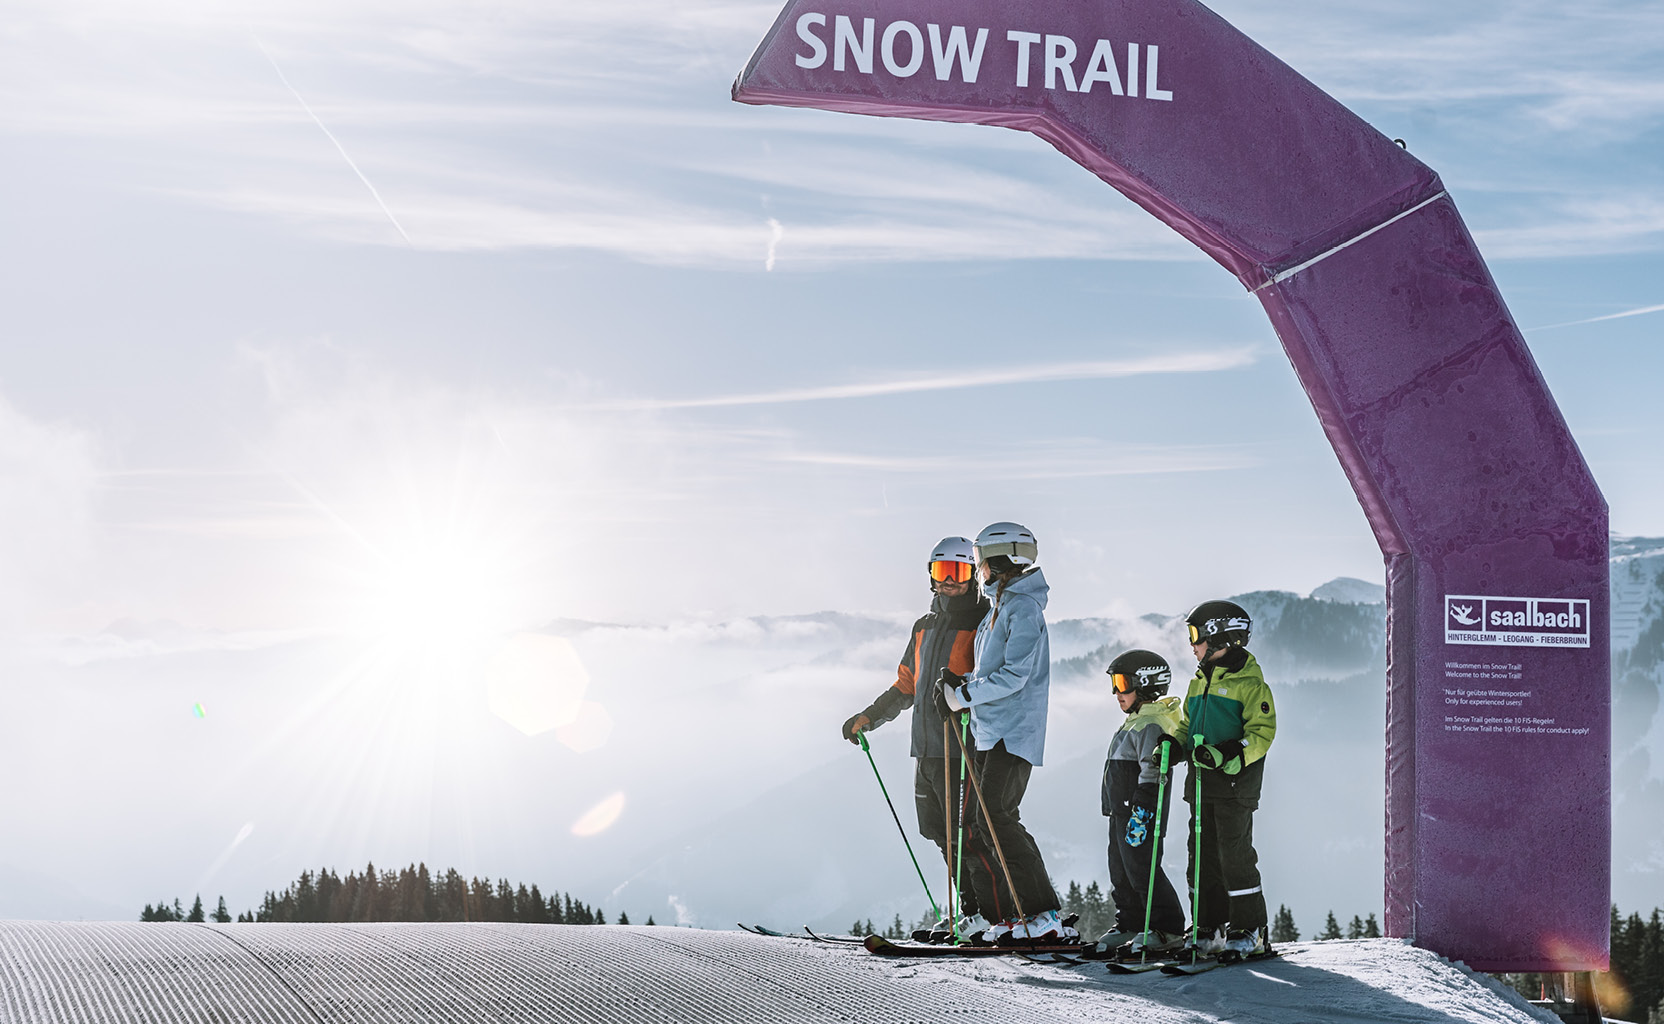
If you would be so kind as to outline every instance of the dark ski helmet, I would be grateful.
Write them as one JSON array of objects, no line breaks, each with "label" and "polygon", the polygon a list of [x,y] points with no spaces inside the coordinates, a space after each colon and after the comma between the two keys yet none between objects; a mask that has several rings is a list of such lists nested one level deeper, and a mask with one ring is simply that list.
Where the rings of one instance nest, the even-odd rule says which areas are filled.
[{"label": "dark ski helmet", "polygon": [[1135,692],[1141,702],[1159,699],[1167,694],[1171,680],[1171,670],[1169,664],[1159,655],[1148,650],[1134,649],[1125,652],[1115,658],[1106,670],[1116,693]]},{"label": "dark ski helmet", "polygon": [[1212,600],[1197,605],[1186,617],[1188,640],[1190,644],[1205,643],[1209,653],[1228,647],[1247,645],[1252,627],[1250,615],[1240,606],[1227,600]]}]

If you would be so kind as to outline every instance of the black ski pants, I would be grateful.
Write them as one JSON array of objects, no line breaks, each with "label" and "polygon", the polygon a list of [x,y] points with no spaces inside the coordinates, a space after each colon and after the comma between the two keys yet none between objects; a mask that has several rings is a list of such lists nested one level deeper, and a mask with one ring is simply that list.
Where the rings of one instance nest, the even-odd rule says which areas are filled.
[{"label": "black ski pants", "polygon": [[[977,876],[977,902],[984,917],[993,922],[1017,917],[1019,903],[1023,914],[1030,916],[1062,907],[1035,841],[1020,821],[1019,806],[1034,766],[1007,751],[1002,740],[990,751],[976,751],[972,762],[986,803],[987,819],[975,805],[969,812],[971,827],[967,846],[981,858],[986,869]],[[1002,853],[1011,877],[1009,886],[997,858]],[[998,840],[998,851],[990,835],[989,824]],[[1013,902],[1012,885],[1016,890]]]},{"label": "black ski pants", "polygon": [[1267,925],[1268,918],[1253,841],[1253,814],[1259,803],[1255,800],[1231,799],[1209,799],[1205,790],[1199,806],[1201,819],[1201,851],[1196,848],[1195,816],[1199,805],[1192,803],[1189,846],[1190,862],[1189,880],[1193,887],[1199,886],[1196,922],[1203,933],[1227,926],[1233,930],[1251,931]]},{"label": "black ski pants", "polygon": [[1154,890],[1149,910],[1149,928],[1177,935],[1184,930],[1185,910],[1164,870],[1160,869],[1161,853],[1173,824],[1170,815],[1172,795],[1170,788],[1164,795],[1165,803],[1158,811],[1162,835],[1157,843],[1154,822],[1150,824],[1149,837],[1137,848],[1127,844],[1125,837],[1132,810],[1127,804],[1118,802],[1111,817],[1108,856],[1112,899],[1116,914],[1116,930],[1138,932],[1144,929],[1152,865],[1155,869]]},{"label": "black ski pants", "polygon": [[[959,895],[957,910],[964,915],[981,913],[977,895],[988,887],[979,877],[987,873],[987,866],[966,838],[962,876],[957,872],[953,853],[962,813],[968,830],[972,818],[978,814],[973,790],[967,780],[961,789],[959,757],[954,757],[948,766],[948,777],[944,780],[944,763],[941,757],[916,759],[915,786],[914,795],[920,834],[938,845],[947,866],[949,880],[962,878],[963,887]],[[949,908],[944,904],[941,909],[945,914]]]}]

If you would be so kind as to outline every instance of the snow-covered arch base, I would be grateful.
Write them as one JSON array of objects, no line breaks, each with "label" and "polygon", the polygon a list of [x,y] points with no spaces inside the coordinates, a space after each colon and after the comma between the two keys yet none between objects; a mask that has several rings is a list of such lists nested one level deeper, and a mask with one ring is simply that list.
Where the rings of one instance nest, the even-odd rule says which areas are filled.
[{"label": "snow-covered arch base", "polygon": [[1386,555],[1389,624],[1386,921],[1388,932],[1484,970],[1580,970],[1606,966],[1610,880],[1610,709],[1606,506],[1465,226],[1435,173],[1209,10],[1191,0],[1032,0],[791,0],[734,86],[736,101],[1004,126],[1040,136],[1179,232],[1233,273],[1264,305]]}]

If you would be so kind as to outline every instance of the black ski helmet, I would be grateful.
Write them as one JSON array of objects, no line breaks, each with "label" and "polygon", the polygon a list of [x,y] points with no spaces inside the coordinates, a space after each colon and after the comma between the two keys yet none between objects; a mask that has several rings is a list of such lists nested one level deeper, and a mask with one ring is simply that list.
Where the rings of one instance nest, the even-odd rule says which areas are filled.
[{"label": "black ski helmet", "polygon": [[1228,647],[1246,645],[1249,639],[1252,625],[1250,615],[1238,604],[1225,600],[1212,600],[1197,605],[1186,617],[1188,640],[1190,644],[1205,643],[1209,653]]},{"label": "black ski helmet", "polygon": [[1113,687],[1116,693],[1135,692],[1141,702],[1159,699],[1167,694],[1171,680],[1171,670],[1169,664],[1158,654],[1144,649],[1134,649],[1125,652],[1115,658],[1106,671],[1111,678]]}]

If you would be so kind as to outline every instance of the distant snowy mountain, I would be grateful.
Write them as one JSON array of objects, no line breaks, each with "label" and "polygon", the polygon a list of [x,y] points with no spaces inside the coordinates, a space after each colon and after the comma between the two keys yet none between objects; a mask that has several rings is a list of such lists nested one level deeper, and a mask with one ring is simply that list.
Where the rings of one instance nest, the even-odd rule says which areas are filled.
[{"label": "distant snowy mountain", "polygon": [[[1658,823],[1664,820],[1664,714],[1659,713],[1664,701],[1664,539],[1613,537],[1611,578],[1613,695],[1614,891],[1620,906],[1653,906],[1664,886],[1664,838]],[[1621,897],[1638,890],[1652,894],[1654,902]]]},{"label": "distant snowy mountain", "polygon": [[1341,577],[1319,587],[1309,596],[1313,599],[1340,603],[1361,604],[1384,604],[1386,599],[1385,585],[1348,577]]}]

